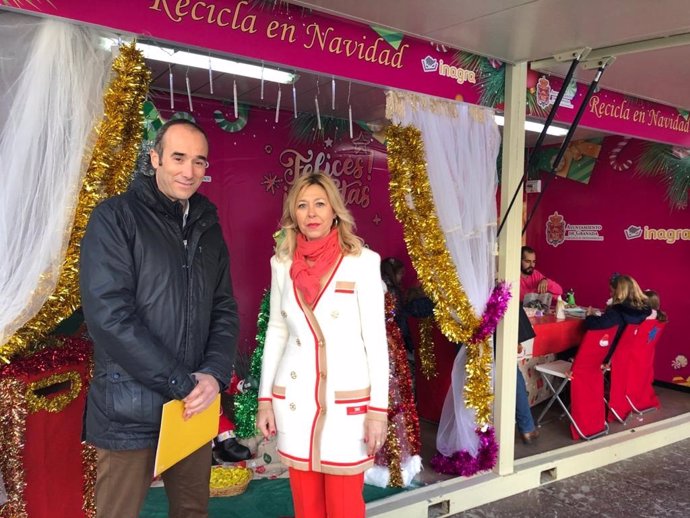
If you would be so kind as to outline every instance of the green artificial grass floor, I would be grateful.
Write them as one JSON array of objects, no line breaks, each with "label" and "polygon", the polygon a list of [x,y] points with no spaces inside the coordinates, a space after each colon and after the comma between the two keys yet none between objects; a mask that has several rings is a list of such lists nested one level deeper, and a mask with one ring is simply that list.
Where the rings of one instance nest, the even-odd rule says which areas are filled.
[{"label": "green artificial grass floor", "polygon": [[[241,495],[229,497],[211,498],[209,508],[209,518],[271,518],[294,517],[292,502],[288,478],[270,480],[266,479],[252,481],[245,492]],[[149,489],[140,518],[167,518],[168,506],[164,488],[158,487]],[[367,502],[384,498],[405,490],[398,488],[382,488],[364,485],[364,497]]]}]

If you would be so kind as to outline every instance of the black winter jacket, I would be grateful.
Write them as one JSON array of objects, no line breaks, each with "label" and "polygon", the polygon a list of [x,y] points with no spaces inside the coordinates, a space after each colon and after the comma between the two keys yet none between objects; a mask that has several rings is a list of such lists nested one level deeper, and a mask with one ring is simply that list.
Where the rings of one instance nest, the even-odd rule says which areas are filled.
[{"label": "black winter jacket", "polygon": [[202,195],[196,194],[189,199],[190,208],[186,226],[182,227],[181,204],[170,201],[160,193],[153,178],[137,177],[127,192],[103,202],[93,212],[81,245],[80,282],[83,309],[88,329],[94,343],[94,372],[88,396],[86,418],[86,440],[98,447],[117,450],[153,447],[157,443],[163,402],[184,398],[194,387],[193,371],[212,374],[224,389],[230,379],[238,333],[238,315],[230,280],[228,252],[219,225],[215,206]]},{"label": "black winter jacket", "polygon": [[604,361],[607,363],[611,357],[627,324],[641,324],[651,313],[650,307],[636,308],[623,303],[619,303],[607,307],[604,313],[600,316],[590,315],[585,318],[585,329],[606,329],[614,326],[618,326],[617,332],[611,347]]}]

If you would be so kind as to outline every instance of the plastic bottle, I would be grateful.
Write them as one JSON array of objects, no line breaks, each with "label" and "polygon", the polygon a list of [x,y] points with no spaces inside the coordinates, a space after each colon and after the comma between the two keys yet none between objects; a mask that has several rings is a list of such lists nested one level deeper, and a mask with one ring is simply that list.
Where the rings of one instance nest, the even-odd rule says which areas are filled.
[{"label": "plastic bottle", "polygon": [[556,304],[556,319],[558,320],[562,320],[566,318],[565,311],[565,303],[560,295],[557,297]]}]

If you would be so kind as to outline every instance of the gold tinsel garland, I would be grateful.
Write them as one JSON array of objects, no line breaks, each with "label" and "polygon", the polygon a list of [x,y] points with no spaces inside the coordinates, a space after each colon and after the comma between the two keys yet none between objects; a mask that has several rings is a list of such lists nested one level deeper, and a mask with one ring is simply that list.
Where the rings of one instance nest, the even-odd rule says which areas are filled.
[{"label": "gold tinsel garland", "polygon": [[[63,320],[72,314],[80,304],[78,276],[79,246],[93,208],[102,201],[125,190],[135,166],[143,129],[142,122],[142,109],[151,79],[151,73],[145,65],[143,57],[133,44],[120,46],[120,53],[111,66],[114,76],[104,95],[104,116],[96,130],[97,135],[91,158],[79,196],[71,235],[57,285],[42,307],[38,314],[16,331],[5,344],[0,345],[0,362],[9,363],[12,357],[33,352],[41,347],[40,340]],[[40,284],[35,291],[37,295],[42,291]]]},{"label": "gold tinsel garland", "polygon": [[391,177],[390,188],[391,200],[396,217],[403,225],[406,245],[415,269],[425,291],[435,303],[434,315],[444,335],[454,342],[465,343],[469,341],[479,323],[469,300],[461,286],[436,215],[434,202],[426,170],[424,145],[420,131],[412,126],[404,128],[396,125],[386,129],[388,145],[388,166]]},{"label": "gold tinsel garland", "polygon": [[95,499],[95,488],[97,464],[97,451],[95,447],[82,441],[82,462],[84,489],[83,491],[84,495],[83,509],[87,518],[95,518],[96,514]]},{"label": "gold tinsel garland", "polygon": [[0,414],[0,444],[2,444],[2,455],[0,455],[0,468],[2,472],[8,500],[0,509],[0,518],[23,518],[27,516],[25,503],[23,497],[25,485],[23,457],[25,430],[28,411],[25,399],[26,389],[26,384],[17,379],[9,378],[0,380],[0,408],[4,409]]},{"label": "gold tinsel garland", "polygon": [[491,385],[491,379],[493,355],[492,356],[490,337],[481,342],[465,344],[466,350],[466,363],[465,370],[467,374],[464,387],[464,396],[467,406],[476,410],[476,420],[478,425],[482,427],[491,423],[491,413],[494,396]]},{"label": "gold tinsel garland", "polygon": [[435,303],[434,314],[439,327],[445,336],[453,342],[464,343],[467,348],[465,399],[467,406],[476,409],[477,424],[482,426],[490,422],[492,397],[490,386],[492,356],[486,342],[472,344],[471,339],[479,327],[480,322],[460,282],[437,217],[426,167],[424,144],[420,130],[411,126],[391,125],[386,130],[391,203],[397,219],[403,224],[404,237],[411,260],[424,290]]},{"label": "gold tinsel garland", "polygon": [[388,486],[393,487],[404,487],[404,483],[402,473],[401,457],[402,457],[401,447],[397,428],[399,423],[395,422],[388,425],[386,444],[389,451],[389,457],[390,461],[388,466],[389,472],[389,479]]},{"label": "gold tinsel garland", "polygon": [[[82,386],[81,377],[78,372],[72,371],[52,375],[35,382],[30,383],[27,388],[25,397],[27,406],[31,413],[43,410],[52,413],[56,413],[61,411],[80,394]],[[70,382],[70,387],[68,391],[53,397],[45,397],[37,395],[35,391],[64,382]]]},{"label": "gold tinsel garland", "polygon": [[430,380],[438,375],[433,337],[433,317],[428,317],[420,320],[419,328],[420,336],[420,341],[418,351],[420,362],[420,370],[426,380]]},{"label": "gold tinsel garland", "polygon": [[[82,507],[85,513],[86,518],[96,518],[95,489],[97,470],[97,451],[95,447],[83,441],[82,443],[82,460],[83,482],[83,495],[84,499]],[[84,390],[88,390],[88,385],[93,378],[93,370],[94,366],[93,357],[89,356],[87,376],[87,385]]]}]

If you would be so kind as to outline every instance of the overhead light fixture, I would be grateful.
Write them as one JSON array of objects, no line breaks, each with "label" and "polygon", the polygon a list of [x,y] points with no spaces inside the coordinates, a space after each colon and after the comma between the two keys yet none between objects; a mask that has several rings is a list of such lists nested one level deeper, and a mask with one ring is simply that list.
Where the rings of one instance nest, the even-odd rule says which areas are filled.
[{"label": "overhead light fixture", "polygon": [[[274,68],[235,61],[187,51],[161,46],[137,42],[135,47],[141,51],[146,59],[164,62],[183,66],[192,67],[208,70],[210,65],[213,71],[258,79],[284,84],[290,84],[295,82],[297,77],[295,73],[278,70]],[[117,45],[117,40],[107,38],[107,49]]]},{"label": "overhead light fixture", "polygon": [[[554,136],[564,136],[568,134],[568,129],[557,126],[550,125],[547,129],[546,134]],[[524,126],[525,130],[534,132],[541,133],[544,127],[544,124],[526,120]],[[504,126],[504,116],[500,115],[495,115],[494,117],[496,122],[500,126]]]}]

